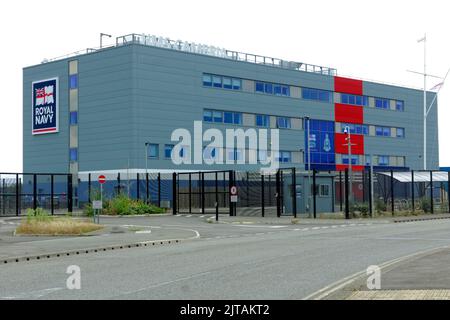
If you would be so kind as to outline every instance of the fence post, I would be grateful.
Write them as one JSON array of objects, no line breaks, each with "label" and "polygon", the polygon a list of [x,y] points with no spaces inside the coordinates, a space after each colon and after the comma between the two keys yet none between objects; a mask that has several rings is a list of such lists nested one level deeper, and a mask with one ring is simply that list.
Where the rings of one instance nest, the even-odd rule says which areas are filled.
[{"label": "fence post", "polygon": [[247,170],[246,175],[246,199],[247,207],[249,207],[249,197],[250,199],[249,191],[250,193],[249,186],[249,173]]},{"label": "fence post", "polygon": [[118,187],[117,192],[119,196],[121,192],[121,181],[120,172],[118,172],[117,179]]},{"label": "fence post", "polygon": [[54,215],[54,176],[55,175],[51,174],[51,214]]},{"label": "fence post", "polygon": [[394,216],[395,212],[395,208],[394,203],[395,199],[394,192],[394,183],[393,170],[391,170],[391,179],[390,183],[391,189],[391,208],[392,216]]},{"label": "fence post", "polygon": [[280,174],[281,170],[279,169],[278,168],[276,175],[276,194],[277,212],[277,217],[281,217],[281,208],[280,191],[280,183],[281,185]]},{"label": "fence post", "polygon": [[88,176],[88,202],[90,205],[91,201],[91,173],[89,173]]},{"label": "fence post", "polygon": [[35,174],[33,174],[33,209],[36,210],[37,208],[37,175]]},{"label": "fence post", "polygon": [[177,213],[177,184],[176,186],[177,180],[177,176],[176,172],[173,172],[172,177],[172,205],[173,215],[176,215]]},{"label": "fence post", "polygon": [[149,174],[147,171],[146,176],[146,202],[148,205],[149,201]]},{"label": "fence post", "polygon": [[316,195],[316,171],[317,170],[313,169],[313,215],[315,220],[317,218]]},{"label": "fence post", "polygon": [[350,219],[349,196],[349,175],[348,168],[345,168],[345,217],[346,219]]},{"label": "fence post", "polygon": [[411,184],[412,200],[412,212],[416,211],[415,210],[415,193],[414,176],[414,170],[412,170],[411,173]]},{"label": "fence post", "polygon": [[450,172],[448,172],[448,180],[447,191],[448,209],[449,214],[450,212]]},{"label": "fence post", "polygon": [[266,216],[265,215],[265,197],[264,180],[264,176],[261,172],[261,199],[262,217]]},{"label": "fence post", "polygon": [[141,199],[140,198],[140,180],[139,173],[137,173],[137,200]]},{"label": "fence post", "polygon": [[233,185],[234,185],[233,178],[233,171],[231,170],[228,172],[229,176],[229,180],[228,178],[229,184],[228,189],[228,193],[229,211],[229,216],[233,216],[233,203],[231,201],[231,194],[230,190]]},{"label": "fence post", "polygon": [[158,207],[161,207],[161,174],[159,171],[158,176]]},{"label": "fence post", "polygon": [[16,216],[19,216],[20,212],[20,209],[19,202],[21,198],[21,195],[19,193],[19,176],[20,175],[16,174]]},{"label": "fence post", "polygon": [[204,176],[204,172],[201,172],[201,206],[202,214],[205,214],[205,191]]},{"label": "fence post", "polygon": [[189,175],[189,213],[192,213],[192,176],[191,178],[192,174],[190,172]]},{"label": "fence post", "polygon": [[372,191],[373,193],[372,186],[372,176],[373,174],[372,165],[369,169],[369,208],[370,216],[373,217],[373,212]]},{"label": "fence post", "polygon": [[71,213],[73,212],[73,189],[72,174],[69,174],[68,177],[68,212]]},{"label": "fence post", "polygon": [[340,210],[342,213],[343,209],[343,202],[342,185],[342,171],[339,171],[339,189]]},{"label": "fence post", "polygon": [[219,204],[218,187],[218,174],[216,170],[215,175],[215,197],[216,221],[218,221],[219,215]]},{"label": "fence post", "polygon": [[292,192],[293,204],[293,208],[294,218],[297,218],[297,209],[296,192],[296,170],[294,167],[292,170]]},{"label": "fence post", "polygon": [[433,172],[434,171],[430,170],[430,197],[431,203],[430,201],[431,205],[431,213],[434,214],[434,209],[433,192]]}]

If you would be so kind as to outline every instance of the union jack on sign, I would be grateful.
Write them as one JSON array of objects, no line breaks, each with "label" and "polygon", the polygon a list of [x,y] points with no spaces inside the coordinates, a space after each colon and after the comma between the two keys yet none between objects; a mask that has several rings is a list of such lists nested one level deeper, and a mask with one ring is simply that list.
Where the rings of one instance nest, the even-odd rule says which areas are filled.
[{"label": "union jack on sign", "polygon": [[36,89],[36,106],[44,105],[49,104],[53,104],[54,102],[54,94],[53,96],[54,86],[52,85],[48,86],[43,87],[45,88]]}]

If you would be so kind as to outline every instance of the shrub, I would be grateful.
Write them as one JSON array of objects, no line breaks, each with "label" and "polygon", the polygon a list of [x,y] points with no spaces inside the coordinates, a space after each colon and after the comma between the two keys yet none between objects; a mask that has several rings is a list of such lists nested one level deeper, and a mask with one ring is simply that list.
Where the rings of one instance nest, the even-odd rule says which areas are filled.
[{"label": "shrub", "polygon": [[41,208],[38,208],[34,209],[27,209],[26,214],[27,218],[27,222],[37,221],[42,222],[48,221],[52,220],[52,218],[48,212]]},{"label": "shrub", "polygon": [[[144,201],[131,199],[125,195],[119,195],[114,198],[110,200],[103,200],[103,214],[114,215],[140,215],[151,214],[164,213],[165,209],[160,208],[151,204],[146,204]],[[84,213],[88,216],[92,216],[94,212],[91,204],[87,204],[84,209]]]},{"label": "shrub", "polygon": [[387,207],[386,203],[382,200],[379,199],[375,201],[375,209],[377,213],[382,213],[387,211]]},{"label": "shrub", "polygon": [[431,202],[430,200],[426,198],[422,198],[420,201],[420,208],[424,213],[428,213],[431,212]]},{"label": "shrub", "polygon": [[354,218],[358,216],[358,214],[362,216],[363,217],[368,217],[369,215],[369,208],[367,204],[363,203],[355,203],[351,206],[350,210]]}]

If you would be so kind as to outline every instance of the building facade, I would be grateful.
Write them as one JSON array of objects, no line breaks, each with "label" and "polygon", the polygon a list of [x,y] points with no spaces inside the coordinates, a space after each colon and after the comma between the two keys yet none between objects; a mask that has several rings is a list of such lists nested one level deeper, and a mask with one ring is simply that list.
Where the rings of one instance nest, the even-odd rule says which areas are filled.
[{"label": "building facade", "polygon": [[[286,61],[141,35],[131,35],[118,38],[115,46],[23,68],[23,160],[24,172],[72,172],[76,177],[84,172],[128,170],[143,171],[222,170],[257,170],[267,155],[256,149],[258,161],[253,164],[175,164],[170,157],[177,142],[170,139],[175,129],[183,128],[194,132],[194,123],[201,124],[203,131],[213,127],[224,132],[228,129],[279,129],[279,159],[281,167],[314,168],[321,170],[342,170],[352,164],[352,170],[361,170],[372,163],[375,168],[387,169],[423,169],[423,91],[409,88],[340,77],[334,69]],[[427,134],[427,169],[439,169],[437,106],[428,115]],[[250,147],[218,150],[206,147],[209,142],[199,141],[206,158],[230,157],[236,160],[249,157]],[[179,151],[182,157],[195,155],[187,146]],[[352,147],[349,155],[346,130],[350,130]],[[432,100],[436,93],[428,92],[428,101]]]}]

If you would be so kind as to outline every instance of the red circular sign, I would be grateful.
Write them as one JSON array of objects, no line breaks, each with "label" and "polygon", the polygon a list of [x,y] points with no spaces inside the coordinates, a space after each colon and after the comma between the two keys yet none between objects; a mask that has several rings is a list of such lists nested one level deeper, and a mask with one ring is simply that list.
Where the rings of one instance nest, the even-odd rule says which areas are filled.
[{"label": "red circular sign", "polygon": [[104,184],[106,181],[106,177],[104,175],[100,175],[98,178],[98,182],[101,184]]}]

